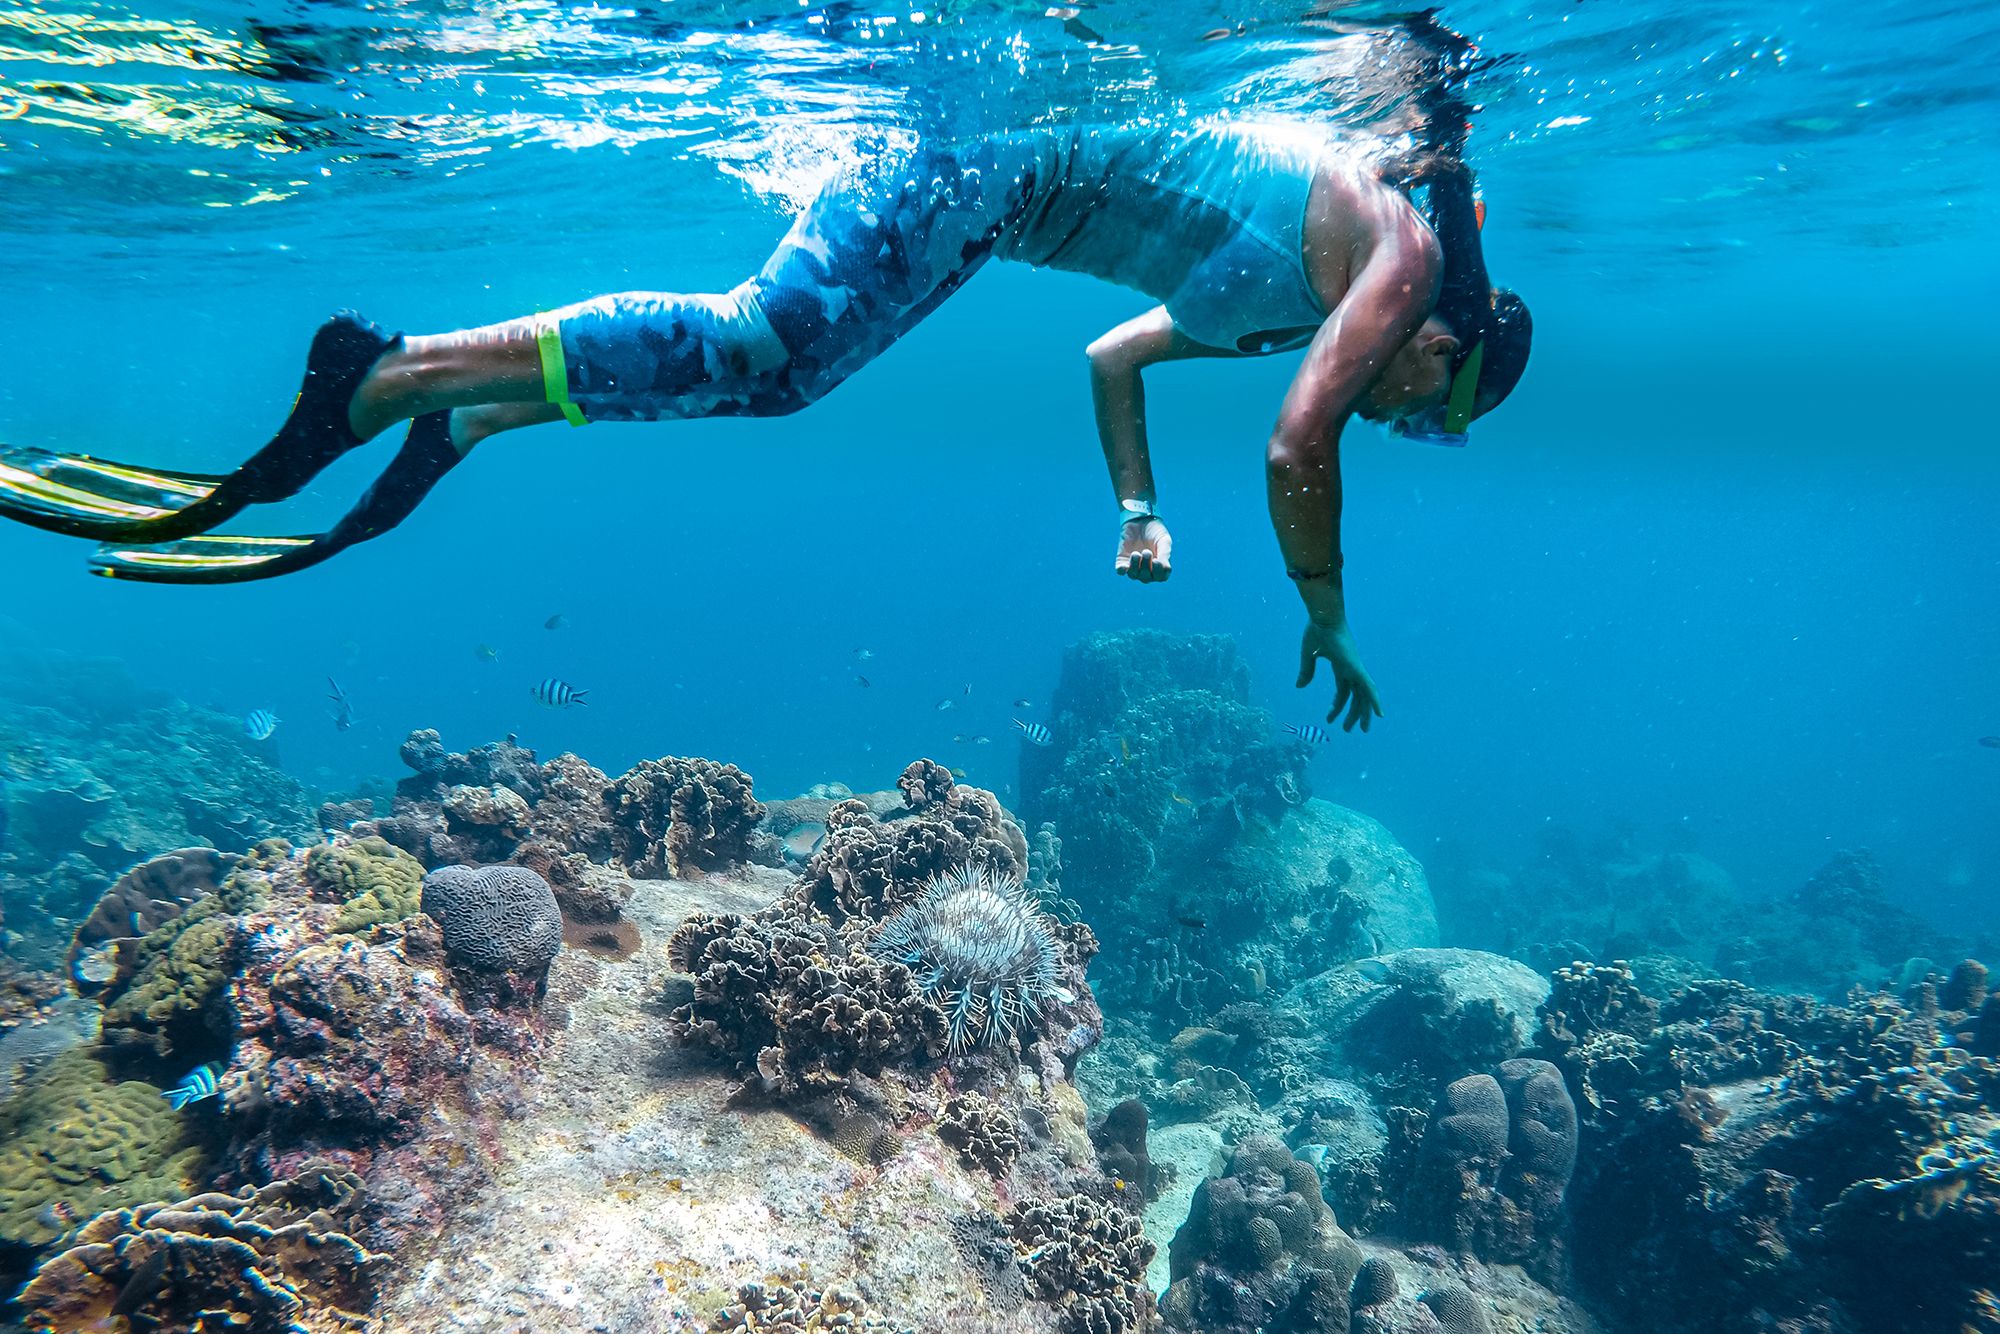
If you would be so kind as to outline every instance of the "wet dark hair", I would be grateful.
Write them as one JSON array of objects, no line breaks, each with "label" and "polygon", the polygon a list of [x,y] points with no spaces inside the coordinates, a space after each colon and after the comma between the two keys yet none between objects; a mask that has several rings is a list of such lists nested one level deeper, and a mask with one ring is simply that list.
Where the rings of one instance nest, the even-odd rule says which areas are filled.
[{"label": "wet dark hair", "polygon": [[1512,290],[1492,287],[1483,257],[1471,173],[1461,166],[1441,171],[1422,182],[1426,196],[1421,207],[1440,243],[1445,265],[1434,315],[1448,325],[1460,344],[1451,363],[1456,376],[1476,345],[1485,345],[1474,413],[1481,416],[1507,399],[1526,368],[1532,341],[1532,318],[1524,301]]}]

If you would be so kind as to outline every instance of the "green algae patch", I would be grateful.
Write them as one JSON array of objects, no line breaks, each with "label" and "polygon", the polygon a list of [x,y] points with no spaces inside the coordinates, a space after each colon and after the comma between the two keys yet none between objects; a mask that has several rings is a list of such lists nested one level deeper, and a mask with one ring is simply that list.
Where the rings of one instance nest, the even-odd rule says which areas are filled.
[{"label": "green algae patch", "polygon": [[0,1106],[0,1236],[0,1240],[37,1246],[53,1240],[67,1227],[66,1218],[85,1219],[102,1212],[153,1200],[185,1198],[199,1188],[205,1176],[205,1156],[188,1132],[185,1116],[169,1107],[156,1086],[138,1081],[114,1082],[108,1068],[86,1052],[71,1051],[53,1059],[41,1077]]}]

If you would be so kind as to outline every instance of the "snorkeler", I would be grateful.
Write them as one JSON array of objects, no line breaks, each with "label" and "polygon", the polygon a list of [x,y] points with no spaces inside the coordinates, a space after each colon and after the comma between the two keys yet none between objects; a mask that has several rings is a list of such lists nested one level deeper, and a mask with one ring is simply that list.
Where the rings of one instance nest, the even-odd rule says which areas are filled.
[{"label": "snorkeler", "polygon": [[[1172,539],[1157,511],[1140,372],[1165,361],[1306,351],[1266,445],[1268,502],[1281,553],[1307,611],[1298,685],[1308,685],[1322,657],[1332,665],[1337,693],[1328,718],[1365,731],[1381,707],[1348,628],[1343,592],[1338,447],[1345,420],[1357,414],[1413,439],[1462,444],[1468,425],[1510,394],[1527,361],[1532,327],[1525,304],[1487,280],[1472,176],[1451,154],[1402,179],[1335,151],[1328,137],[1301,126],[1228,124],[1184,129],[1055,129],[898,151],[837,176],[799,216],[757,276],[721,295],[629,292],[466,332],[404,338],[343,312],[316,332],[294,410],[271,442],[227,476],[153,470],[31,449],[0,450],[0,512],[30,525],[107,542],[90,564],[102,576],[170,583],[232,583],[300,570],[397,525],[476,444],[497,432],[536,424],[787,415],[814,403],[895,342],[994,257],[1086,273],[1147,293],[1163,303],[1101,336],[1087,348],[1097,425],[1118,501],[1117,573],[1143,583],[1169,577]],[[336,459],[403,420],[412,423],[400,452],[334,529],[314,537],[235,537],[212,532],[249,506],[289,499]]]}]

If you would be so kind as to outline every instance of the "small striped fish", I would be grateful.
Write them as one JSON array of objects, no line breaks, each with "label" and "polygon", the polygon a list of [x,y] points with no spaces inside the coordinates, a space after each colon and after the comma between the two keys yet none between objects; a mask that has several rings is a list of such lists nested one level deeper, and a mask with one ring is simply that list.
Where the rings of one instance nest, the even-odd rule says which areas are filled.
[{"label": "small striped fish", "polygon": [[179,1110],[192,1103],[216,1096],[219,1091],[218,1076],[221,1070],[218,1065],[211,1063],[195,1068],[176,1087],[163,1091],[163,1096],[174,1110]]},{"label": "small striped fish", "polygon": [[550,708],[565,708],[575,705],[588,705],[584,697],[589,691],[577,689],[560,679],[551,677],[543,679],[530,688],[530,693],[537,701]]},{"label": "small striped fish", "polygon": [[255,709],[245,716],[243,725],[245,735],[252,740],[261,742],[268,739],[275,731],[281,720],[273,713],[266,709]]},{"label": "small striped fish", "polygon": [[1309,745],[1318,745],[1330,740],[1330,734],[1319,726],[1310,724],[1302,725],[1285,724],[1285,730],[1299,737]]},{"label": "small striped fish", "polygon": [[1038,746],[1048,747],[1053,744],[1053,734],[1048,727],[1039,723],[1025,722],[1019,719],[1013,719],[1013,724],[1023,732],[1028,740]]}]

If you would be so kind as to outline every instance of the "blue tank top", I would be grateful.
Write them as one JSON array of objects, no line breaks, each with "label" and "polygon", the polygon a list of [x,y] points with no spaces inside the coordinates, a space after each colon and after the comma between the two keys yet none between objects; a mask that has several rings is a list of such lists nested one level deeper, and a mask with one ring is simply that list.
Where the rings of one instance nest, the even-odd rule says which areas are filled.
[{"label": "blue tank top", "polygon": [[1258,124],[1223,124],[1186,129],[1089,128],[1040,136],[1036,183],[1022,217],[996,242],[1000,258],[1088,274],[1147,294],[1163,303],[1183,333],[1204,345],[1253,354],[1304,346],[1327,317],[1304,272],[1304,225],[1312,184],[1327,152],[1324,140],[1305,127]]}]

